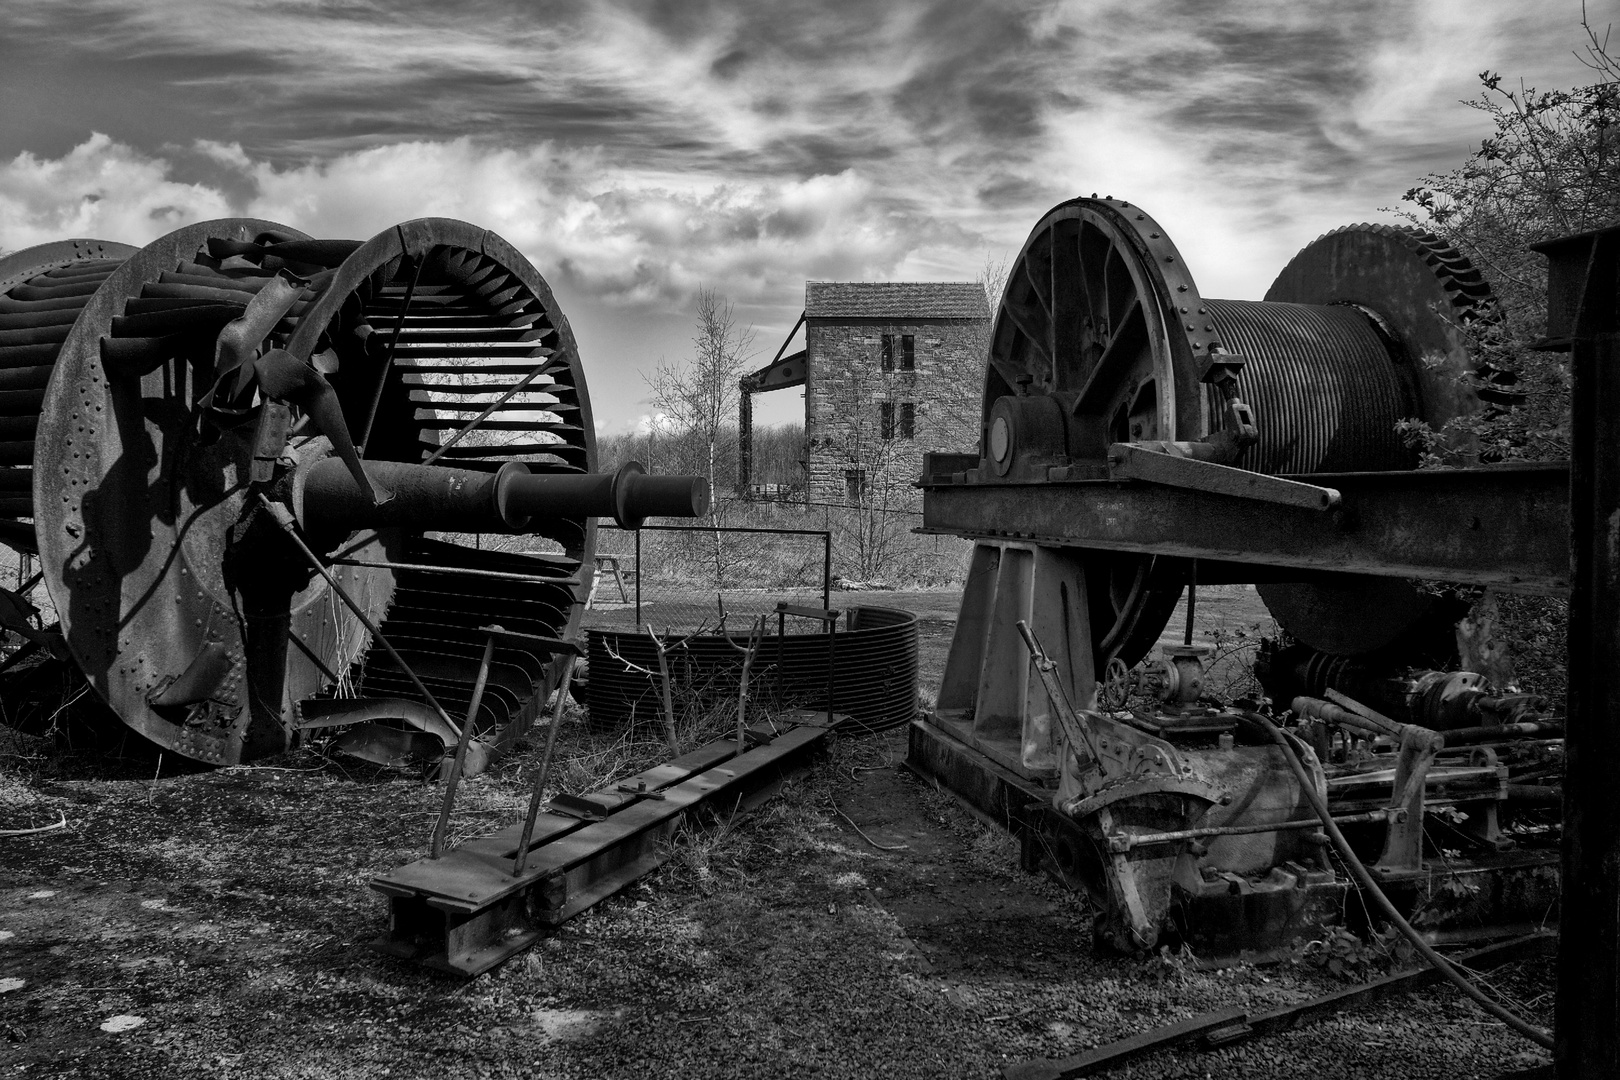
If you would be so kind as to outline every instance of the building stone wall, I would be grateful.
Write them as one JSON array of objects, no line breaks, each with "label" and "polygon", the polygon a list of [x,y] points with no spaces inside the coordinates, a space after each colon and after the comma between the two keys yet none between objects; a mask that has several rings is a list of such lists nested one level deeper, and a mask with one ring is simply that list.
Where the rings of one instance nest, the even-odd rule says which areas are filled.
[{"label": "building stone wall", "polygon": [[[859,482],[872,502],[898,508],[920,503],[920,493],[913,486],[920,475],[922,454],[929,451],[977,452],[988,320],[984,319],[945,319],[807,318],[806,327],[805,427],[807,446],[807,493],[810,501],[845,501]],[[901,338],[913,336],[915,370],[902,370]],[[883,335],[891,335],[894,345],[893,370],[883,370]],[[913,430],[909,437],[901,430],[907,404],[913,406]],[[892,437],[884,439],[884,404],[892,407]]]}]

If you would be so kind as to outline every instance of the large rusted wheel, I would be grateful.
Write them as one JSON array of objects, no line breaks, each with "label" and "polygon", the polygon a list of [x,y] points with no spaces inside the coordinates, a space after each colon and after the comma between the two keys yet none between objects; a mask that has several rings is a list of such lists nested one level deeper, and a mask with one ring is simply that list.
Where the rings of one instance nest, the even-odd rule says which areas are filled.
[{"label": "large rusted wheel", "polygon": [[[254,512],[259,492],[296,504],[299,476],[350,438],[372,460],[440,463],[485,473],[518,461],[530,472],[579,474],[595,466],[589,406],[572,336],[547,286],[526,260],[497,237],[465,223],[434,219],[407,223],[366,242],[316,240],[271,222],[235,219],[186,227],[139,250],[81,242],[7,258],[0,270],[0,415],[14,404],[15,424],[0,416],[0,486],[8,543],[37,551],[68,649],[94,687],[129,725],[163,746],[207,762],[230,763],[284,748],[325,696],[366,697],[351,713],[404,722],[426,711],[413,684],[293,550],[264,540],[274,525]],[[548,641],[568,635],[577,617],[580,567],[591,565],[593,519],[565,512],[535,520],[541,550],[518,554],[400,527],[321,536],[331,572],[457,719],[468,703],[487,623],[532,638],[503,638],[476,725],[505,732],[528,720],[554,663]],[[313,398],[293,409],[270,401],[259,362],[274,355],[288,359],[305,382],[330,386],[329,416]],[[250,341],[239,341],[245,320],[279,290],[284,300]],[[31,420],[11,395],[32,395],[38,438],[24,441]],[[482,418],[475,433],[448,445],[467,421]]]},{"label": "large rusted wheel", "polygon": [[[1199,439],[1206,433],[1205,404],[1197,376],[1193,349],[1210,338],[1175,316],[1202,306],[1174,244],[1145,212],[1121,200],[1073,200],[1050,211],[1036,226],[1010,270],[993,331],[984,398],[984,460],[993,471],[1034,481],[1065,477],[1068,462],[1086,457],[1100,462],[1108,442]],[[1098,670],[1114,657],[1132,665],[1152,647],[1172,614],[1189,572],[1183,560],[1109,552],[1093,559],[1086,579]]]},{"label": "large rusted wheel", "polygon": [[[1200,442],[1218,432],[1224,404],[1199,378],[1200,364],[1216,349],[1245,358],[1238,391],[1253,410],[1260,438],[1228,463],[1261,472],[1287,474],[1410,468],[1416,462],[1395,429],[1399,420],[1418,417],[1436,426],[1479,405],[1458,377],[1470,363],[1460,323],[1476,317],[1489,292],[1481,278],[1456,251],[1418,230],[1366,225],[1336,230],[1306,248],[1289,264],[1262,302],[1203,299],[1177,250],[1153,218],[1125,201],[1092,197],[1060,204],[1037,224],[1014,264],[996,317],[984,392],[981,473],[986,480],[1039,483],[1098,478],[1108,444],[1119,442]],[[1393,641],[1428,615],[1431,599],[1402,582],[1356,580],[1262,586],[1265,597],[1287,629],[1314,647],[1343,654],[1371,651]],[[1180,559],[1097,552],[1087,576],[1098,668],[1114,657],[1131,664],[1153,645],[1173,610],[1190,570]],[[1373,608],[1345,601],[1358,591],[1382,598]]]}]

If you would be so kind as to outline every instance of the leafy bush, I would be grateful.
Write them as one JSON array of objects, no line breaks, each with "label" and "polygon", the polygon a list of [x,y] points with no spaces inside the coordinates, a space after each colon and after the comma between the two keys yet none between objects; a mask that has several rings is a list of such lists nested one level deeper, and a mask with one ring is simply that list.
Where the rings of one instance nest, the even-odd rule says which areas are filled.
[{"label": "leafy bush", "polygon": [[[1486,405],[1480,413],[1451,420],[1438,432],[1421,421],[1404,421],[1400,429],[1428,467],[1485,462],[1565,459],[1569,456],[1570,376],[1566,353],[1539,351],[1531,346],[1546,333],[1546,262],[1530,245],[1557,237],[1620,222],[1620,67],[1583,16],[1587,39],[1584,62],[1595,76],[1590,83],[1567,90],[1539,91],[1523,84],[1508,86],[1498,72],[1482,72],[1480,97],[1466,103],[1489,117],[1493,131],[1458,170],[1429,176],[1405,194],[1407,219],[1452,243],[1488,277],[1497,299],[1462,329],[1471,341],[1476,371],[1465,377]],[[1563,598],[1503,596],[1500,623],[1512,649],[1521,683],[1560,703],[1564,693],[1568,605]]]}]

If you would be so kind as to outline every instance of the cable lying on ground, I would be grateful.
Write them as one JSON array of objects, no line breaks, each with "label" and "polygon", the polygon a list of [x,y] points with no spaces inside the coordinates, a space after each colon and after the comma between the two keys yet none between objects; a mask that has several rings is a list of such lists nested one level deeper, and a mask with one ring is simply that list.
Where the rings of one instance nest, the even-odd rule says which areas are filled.
[{"label": "cable lying on ground", "polygon": [[1371,895],[1387,917],[1437,971],[1489,1014],[1539,1046],[1552,1051],[1554,1044],[1552,1036],[1493,1001],[1426,942],[1394,906],[1350,847],[1292,745],[1272,720],[1257,712],[1242,709],[1241,716],[1262,726],[1279,747],[1323,825],[1334,846],[1362,888]]}]

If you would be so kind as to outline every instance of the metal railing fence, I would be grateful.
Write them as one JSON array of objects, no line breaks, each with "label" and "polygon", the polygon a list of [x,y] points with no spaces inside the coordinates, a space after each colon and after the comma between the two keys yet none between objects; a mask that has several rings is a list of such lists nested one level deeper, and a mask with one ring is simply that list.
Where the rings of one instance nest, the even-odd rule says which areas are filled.
[{"label": "metal railing fence", "polygon": [[638,629],[647,623],[662,631],[686,633],[718,629],[722,604],[730,632],[746,634],[748,624],[761,615],[770,615],[773,629],[778,603],[828,608],[832,581],[832,533],[827,530],[776,528],[649,525],[635,531],[602,526],[598,532],[596,577],[581,626],[588,629]]}]

